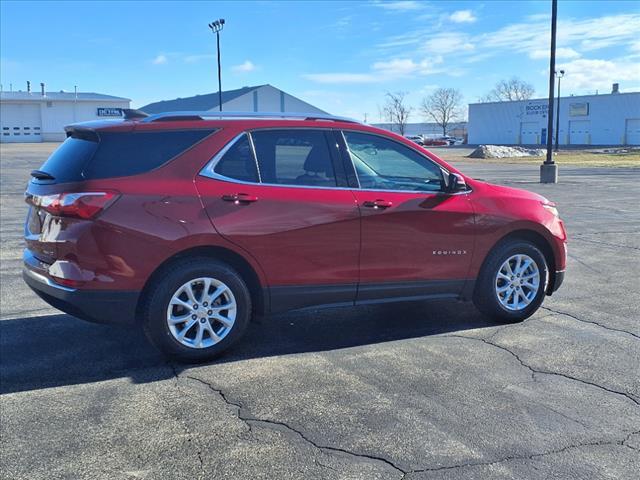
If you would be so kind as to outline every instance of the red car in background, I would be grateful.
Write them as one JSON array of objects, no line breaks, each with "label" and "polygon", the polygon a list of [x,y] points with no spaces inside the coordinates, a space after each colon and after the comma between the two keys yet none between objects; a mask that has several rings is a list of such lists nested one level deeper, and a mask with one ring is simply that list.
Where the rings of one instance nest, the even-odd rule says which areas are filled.
[{"label": "red car in background", "polygon": [[448,140],[440,138],[424,138],[423,141],[423,145],[426,146],[447,146],[451,143]]},{"label": "red car in background", "polygon": [[25,227],[24,280],[46,302],[79,318],[99,322],[142,325],[149,339],[166,354],[193,362],[218,356],[241,337],[251,316],[320,305],[348,305],[436,298],[473,300],[481,311],[499,321],[516,321],[528,318],[563,281],[566,256],[566,234],[554,204],[537,194],[471,179],[426,150],[401,136],[356,122],[331,116],[183,113],[148,116],[130,111],[124,120],[92,122],[67,126],[67,139],[32,176],[25,195],[30,207]]}]

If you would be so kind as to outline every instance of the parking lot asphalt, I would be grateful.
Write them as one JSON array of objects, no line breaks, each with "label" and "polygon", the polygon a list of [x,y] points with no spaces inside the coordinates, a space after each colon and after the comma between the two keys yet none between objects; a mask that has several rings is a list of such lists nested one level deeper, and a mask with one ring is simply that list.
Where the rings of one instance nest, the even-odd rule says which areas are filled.
[{"label": "parking lot asphalt", "polygon": [[1,146],[1,225],[0,418],[1,448],[0,471],[8,479],[98,478],[119,479],[195,478],[309,479],[636,478],[640,467],[640,244],[640,169],[562,168],[558,185],[539,185],[536,165],[490,165],[477,160],[455,164],[473,177],[536,191],[557,202],[570,234],[568,270],[564,286],[532,317],[521,324],[501,325],[480,316],[470,304],[433,302],[303,311],[262,318],[251,325],[245,339],[217,363],[193,366],[167,363],[146,341],[138,329],[93,325],[56,311],[33,295],[20,279],[23,220],[27,209],[21,196],[30,170],[42,164],[53,144]]}]

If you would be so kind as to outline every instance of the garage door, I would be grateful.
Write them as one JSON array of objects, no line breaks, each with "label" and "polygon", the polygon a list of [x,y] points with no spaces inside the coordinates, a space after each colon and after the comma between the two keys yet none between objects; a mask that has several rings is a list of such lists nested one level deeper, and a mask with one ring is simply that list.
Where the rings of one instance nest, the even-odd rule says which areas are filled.
[{"label": "garage door", "polygon": [[569,121],[569,143],[573,145],[587,145],[591,143],[590,134],[590,121],[584,120],[578,121]]},{"label": "garage door", "polygon": [[41,128],[40,105],[22,104],[3,104],[1,108],[0,119],[1,132],[0,139],[1,143],[8,143],[41,142]]},{"label": "garage door", "polygon": [[538,122],[521,122],[520,131],[520,143],[524,145],[530,145],[539,144],[540,140],[539,135],[540,134]]},{"label": "garage door", "polygon": [[640,119],[626,119],[626,128],[625,143],[628,145],[640,145]]}]

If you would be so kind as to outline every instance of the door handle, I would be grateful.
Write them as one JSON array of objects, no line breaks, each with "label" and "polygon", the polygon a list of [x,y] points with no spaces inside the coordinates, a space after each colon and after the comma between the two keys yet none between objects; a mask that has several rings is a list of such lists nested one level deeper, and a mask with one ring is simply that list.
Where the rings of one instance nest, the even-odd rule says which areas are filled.
[{"label": "door handle", "polygon": [[236,194],[227,194],[222,196],[222,200],[235,203],[236,204],[240,204],[256,202],[258,199],[258,197],[253,195],[242,193]]},{"label": "door handle", "polygon": [[390,207],[393,205],[392,202],[383,200],[382,199],[378,199],[374,201],[367,201],[363,202],[363,206],[368,208],[381,209],[385,209]]}]

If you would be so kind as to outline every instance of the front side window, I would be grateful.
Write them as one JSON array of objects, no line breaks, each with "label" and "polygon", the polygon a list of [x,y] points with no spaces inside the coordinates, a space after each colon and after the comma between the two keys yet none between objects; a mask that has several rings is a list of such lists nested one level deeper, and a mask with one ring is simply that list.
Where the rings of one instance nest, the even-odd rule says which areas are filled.
[{"label": "front side window", "polygon": [[399,143],[380,136],[357,132],[344,131],[344,136],[357,173],[361,189],[367,189],[420,191],[430,192],[441,191],[444,187],[442,170],[438,165],[411,149]]},{"label": "front side window", "polygon": [[258,182],[259,180],[257,168],[249,140],[247,135],[243,134],[223,155],[214,168],[214,172],[228,178],[248,182]]},{"label": "front side window", "polygon": [[271,130],[255,131],[251,133],[254,145],[262,182],[269,184],[326,187],[333,187],[337,186],[335,173],[328,145],[323,131],[301,129],[299,130]]}]

